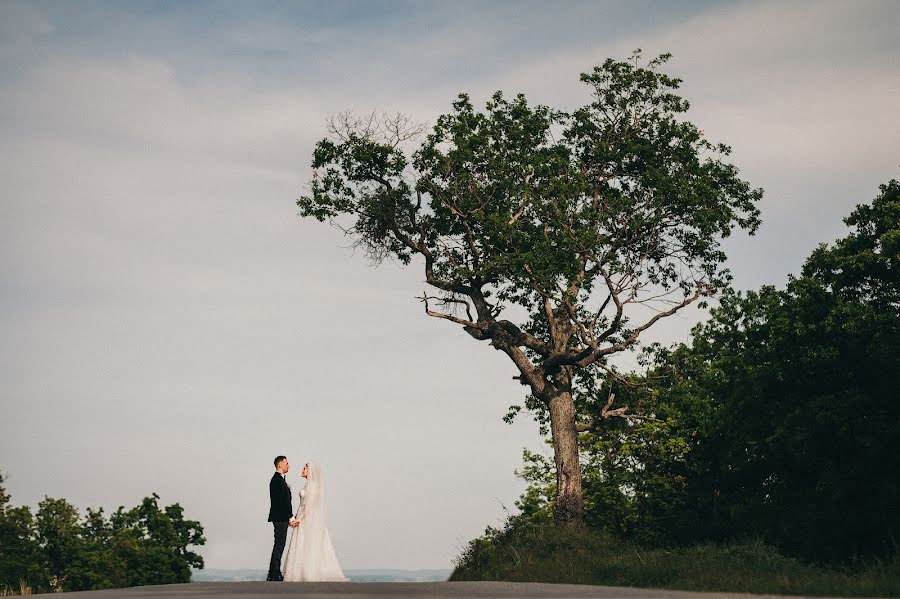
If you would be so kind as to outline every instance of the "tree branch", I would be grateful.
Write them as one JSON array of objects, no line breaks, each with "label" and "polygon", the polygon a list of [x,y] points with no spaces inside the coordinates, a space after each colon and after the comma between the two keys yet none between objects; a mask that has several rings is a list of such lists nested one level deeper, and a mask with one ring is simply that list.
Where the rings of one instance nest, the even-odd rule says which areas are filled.
[{"label": "tree branch", "polygon": [[445,319],[465,327],[471,327],[479,330],[483,330],[483,326],[478,323],[456,317],[450,314],[430,310],[428,302],[429,299],[439,299],[445,303],[456,302],[466,304],[468,313],[468,304],[461,300],[454,300],[447,298],[429,298],[423,291],[423,296],[417,298],[425,304],[425,311],[427,315],[438,318]]},{"label": "tree branch", "polygon": [[615,399],[615,393],[610,391],[608,398],[599,415],[600,420],[593,419],[589,422],[581,423],[576,423],[576,432],[585,432],[593,430],[601,422],[613,417],[619,417],[627,419],[633,419],[660,422],[662,421],[652,416],[646,416],[627,413],[628,409],[628,405],[614,409],[610,409]]},{"label": "tree branch", "polygon": [[[660,312],[655,315],[644,324],[632,330],[630,335],[618,343],[603,348],[595,347],[587,347],[579,352],[555,353],[544,362],[543,367],[549,371],[565,365],[589,366],[604,356],[625,350],[636,342],[640,334],[660,319],[671,315],[705,295],[710,295],[718,291],[713,287],[701,287],[696,292],[668,310]],[[617,314],[621,303],[617,297],[612,296],[617,305]],[[612,284],[604,271],[604,277],[607,281],[612,292]]]},{"label": "tree branch", "polygon": [[586,366],[594,362],[603,356],[624,350],[634,343],[641,332],[652,326],[655,322],[664,317],[670,316],[703,296],[712,294],[716,292],[716,288],[704,287],[696,291],[692,296],[684,298],[684,300],[670,309],[657,314],[641,326],[633,330],[631,334],[621,342],[600,350],[596,351],[591,355],[575,363],[581,366]]}]

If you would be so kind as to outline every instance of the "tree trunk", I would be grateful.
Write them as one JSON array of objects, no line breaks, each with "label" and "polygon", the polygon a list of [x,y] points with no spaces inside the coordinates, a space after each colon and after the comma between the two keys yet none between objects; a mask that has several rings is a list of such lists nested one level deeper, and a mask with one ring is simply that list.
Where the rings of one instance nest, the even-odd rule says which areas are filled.
[{"label": "tree trunk", "polygon": [[584,526],[584,506],[575,420],[575,410],[571,390],[564,390],[555,394],[549,401],[552,436],[557,477],[557,488],[553,511],[554,522],[558,525],[577,527]]}]

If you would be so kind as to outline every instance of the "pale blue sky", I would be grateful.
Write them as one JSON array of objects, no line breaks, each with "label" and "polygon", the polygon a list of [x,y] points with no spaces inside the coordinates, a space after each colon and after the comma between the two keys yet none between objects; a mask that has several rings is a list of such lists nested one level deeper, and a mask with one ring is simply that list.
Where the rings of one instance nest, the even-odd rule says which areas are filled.
[{"label": "pale blue sky", "polygon": [[[692,118],[712,140],[729,143],[744,178],[765,189],[761,229],[754,238],[738,235],[726,244],[738,288],[783,283],[816,245],[844,234],[841,218],[900,170],[900,126],[896,105],[900,84],[900,4],[892,1],[698,2],[309,2],[4,2],[0,4],[0,461],[15,502],[35,505],[45,493],[80,505],[129,506],[155,490],[205,524],[209,543],[202,551],[210,567],[266,567],[271,533],[265,519],[270,458],[283,451],[296,465],[313,458],[324,464],[331,496],[329,520],[338,553],[346,567],[447,567],[463,543],[500,519],[523,488],[513,475],[523,447],[542,449],[533,423],[502,424],[506,407],[522,397],[511,365],[501,355],[443,322],[427,319],[415,297],[423,291],[421,270],[386,265],[375,271],[333,229],[297,218],[293,201],[309,179],[309,159],[329,113],[348,108],[398,110],[431,121],[463,90],[480,102],[496,89],[526,93],[532,101],[570,107],[586,100],[576,76],[609,56],[624,58],[634,48],[675,54],[668,71],[683,78]],[[650,339],[682,341],[701,314],[694,311],[655,326]]]}]

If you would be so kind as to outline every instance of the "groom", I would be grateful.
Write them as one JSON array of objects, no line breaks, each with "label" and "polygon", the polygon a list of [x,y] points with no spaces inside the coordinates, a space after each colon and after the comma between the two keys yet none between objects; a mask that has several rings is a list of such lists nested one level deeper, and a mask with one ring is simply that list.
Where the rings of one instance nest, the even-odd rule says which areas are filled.
[{"label": "groom", "polygon": [[274,459],[275,471],[269,484],[270,506],[268,521],[273,523],[274,531],[274,543],[267,577],[266,581],[282,581],[283,577],[280,568],[281,560],[285,545],[288,527],[295,527],[298,523],[292,518],[293,512],[291,501],[291,491],[284,477],[289,470],[289,463],[286,457],[282,455]]}]

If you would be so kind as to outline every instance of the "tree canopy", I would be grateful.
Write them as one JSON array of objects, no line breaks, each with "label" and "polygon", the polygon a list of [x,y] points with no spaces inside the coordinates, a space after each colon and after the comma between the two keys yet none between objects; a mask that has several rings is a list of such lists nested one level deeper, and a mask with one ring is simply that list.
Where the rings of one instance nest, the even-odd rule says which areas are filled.
[{"label": "tree canopy", "polygon": [[11,507],[0,475],[0,592],[9,589],[75,591],[157,584],[191,582],[191,568],[203,568],[203,559],[191,547],[206,544],[200,522],[185,519],[182,507],[177,503],[161,508],[157,494],[144,498],[141,504],[127,511],[122,506],[107,517],[102,510],[88,508],[83,516],[67,500],[45,497],[34,516],[29,507]]},{"label": "tree canopy", "polygon": [[[820,245],[805,262],[800,276],[791,276],[783,289],[768,286],[745,292],[726,292],[708,320],[693,328],[691,345],[648,348],[649,371],[629,377],[614,389],[624,400],[656,418],[629,423],[614,419],[581,436],[587,520],[594,527],[650,544],[684,544],[709,539],[720,540],[759,536],[791,554],[816,561],[846,561],[856,557],[886,557],[896,552],[900,529],[900,403],[897,396],[900,361],[900,183],[892,179],[871,203],[859,205],[844,221],[852,230],[833,243]],[[527,453],[524,474],[533,484],[520,502],[525,518],[547,519],[552,466],[540,457]],[[576,395],[576,401],[596,401],[589,392]]]},{"label": "tree canopy", "polygon": [[548,414],[555,445],[557,480],[556,512],[558,521],[582,521],[582,507],[572,386],[576,377],[592,379],[609,370],[608,356],[635,346],[641,333],[661,319],[729,285],[720,241],[738,227],[753,233],[760,222],[755,204],[763,193],[739,178],[736,167],[726,161],[730,147],[709,141],[700,129],[682,117],[690,105],[676,93],[681,81],[659,71],[669,57],[666,53],[643,64],[639,50],[627,61],[608,60],[581,76],[590,93],[590,102],[572,112],[530,103],[520,94],[510,99],[497,91],[479,111],[464,93],[428,132],[405,117],[337,115],[331,122],[330,137],[318,142],[311,162],[315,173],[308,193],[297,200],[301,215],[339,225],[376,262],[391,258],[406,264],[421,259],[426,282],[437,295],[422,294],[427,314],[459,325],[475,339],[486,341],[512,359],[519,380]]}]

